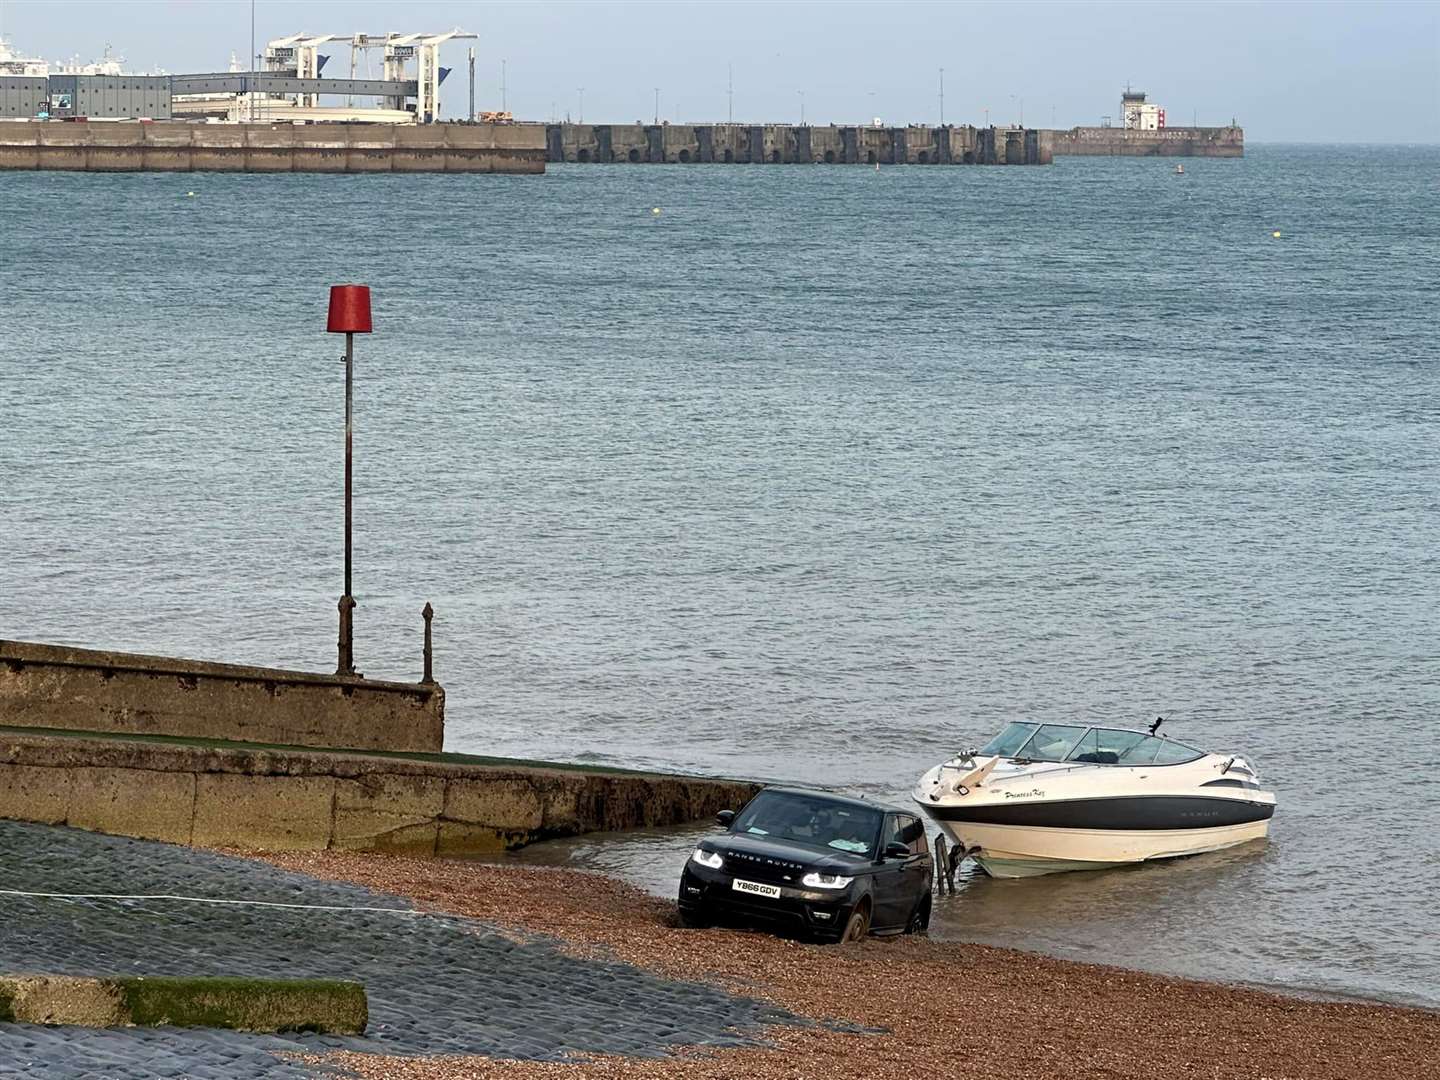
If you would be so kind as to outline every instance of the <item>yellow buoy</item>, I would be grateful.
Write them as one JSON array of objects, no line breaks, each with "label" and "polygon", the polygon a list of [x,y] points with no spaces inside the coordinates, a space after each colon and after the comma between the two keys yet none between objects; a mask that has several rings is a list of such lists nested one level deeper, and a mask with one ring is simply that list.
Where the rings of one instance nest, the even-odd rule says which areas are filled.
[{"label": "yellow buoy", "polygon": [[1273,238],[1281,238],[1281,230],[1276,230],[1271,233]]},{"label": "yellow buoy", "polygon": [[196,197],[196,192],[192,191],[189,191],[186,193],[187,197]]},{"label": "yellow buoy", "polygon": [[660,208],[656,207],[652,209],[652,215],[659,215],[661,212]]}]

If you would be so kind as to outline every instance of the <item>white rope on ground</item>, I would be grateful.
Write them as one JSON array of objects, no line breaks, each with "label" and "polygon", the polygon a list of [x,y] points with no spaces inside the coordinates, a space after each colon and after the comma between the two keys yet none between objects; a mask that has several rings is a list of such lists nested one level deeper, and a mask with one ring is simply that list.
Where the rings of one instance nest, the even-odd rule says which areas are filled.
[{"label": "white rope on ground", "polygon": [[169,894],[79,894],[23,891],[0,888],[0,895],[31,898],[44,898],[70,900],[174,901],[201,904],[260,907],[320,911],[378,913],[415,916],[430,916],[454,918],[465,918],[445,913],[437,913],[411,909],[356,906],[322,905],[251,900],[193,897]]}]

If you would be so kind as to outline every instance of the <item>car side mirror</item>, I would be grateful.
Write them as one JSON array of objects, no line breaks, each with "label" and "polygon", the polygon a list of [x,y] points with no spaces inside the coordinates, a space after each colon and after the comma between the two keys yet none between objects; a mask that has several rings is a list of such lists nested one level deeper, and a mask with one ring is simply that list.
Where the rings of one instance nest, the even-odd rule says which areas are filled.
[{"label": "car side mirror", "polygon": [[883,857],[886,859],[908,859],[912,854],[909,848],[906,844],[896,841],[892,841],[885,846]]},{"label": "car side mirror", "polygon": [[735,811],[727,809],[718,812],[715,819],[717,824],[726,828],[730,827],[734,820],[735,816]]}]

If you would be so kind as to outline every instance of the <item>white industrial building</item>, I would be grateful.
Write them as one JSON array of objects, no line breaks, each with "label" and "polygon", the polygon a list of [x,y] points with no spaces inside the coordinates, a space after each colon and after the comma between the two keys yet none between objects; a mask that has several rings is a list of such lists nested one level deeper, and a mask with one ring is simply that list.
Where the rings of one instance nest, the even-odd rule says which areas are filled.
[{"label": "white industrial building", "polygon": [[1122,94],[1121,109],[1122,127],[1131,130],[1154,131],[1164,129],[1166,125],[1165,109],[1153,103],[1148,103],[1144,92],[1134,91],[1127,87]]}]

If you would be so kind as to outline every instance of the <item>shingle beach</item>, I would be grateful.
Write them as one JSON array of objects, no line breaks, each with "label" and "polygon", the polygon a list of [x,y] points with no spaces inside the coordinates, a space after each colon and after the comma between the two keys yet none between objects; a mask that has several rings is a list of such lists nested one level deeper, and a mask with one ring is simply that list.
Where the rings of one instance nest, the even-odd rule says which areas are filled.
[{"label": "shingle beach", "polygon": [[[1440,1012],[1364,1003],[1321,1001],[1079,963],[1024,952],[918,938],[875,940],[849,947],[810,946],[756,933],[681,930],[674,925],[672,905],[612,879],[555,869],[517,868],[330,853],[274,857],[282,867],[409,897],[422,906],[557,936],[571,955],[612,957],[663,976],[712,983],[824,1023],[811,1027],[775,1027],[768,1032],[769,1046],[699,1051],[666,1060],[601,1059],[575,1064],[497,1061],[475,1057],[399,1062],[343,1056],[344,1064],[368,1078],[439,1080],[500,1077],[777,1078],[792,1080],[912,1080],[917,1077],[1005,1077],[1009,1079],[1198,1077],[1216,1080],[1412,1079],[1431,1074],[1440,1055]],[[836,1031],[837,1022],[862,1032]]]},{"label": "shingle beach", "polygon": [[1374,1004],[1319,1001],[1065,961],[1028,953],[916,937],[826,948],[731,930],[686,931],[673,925],[673,905],[606,876],[569,870],[330,853],[244,857],[37,825],[0,822],[0,972],[358,978],[370,993],[371,1026],[364,1037],[269,1035],[167,1028],[103,1030],[0,1024],[0,1075],[41,1078],[282,1078],[347,1074],[370,1078],[784,1077],[788,1078],[1051,1077],[1410,1078],[1429,1075],[1440,1055],[1440,1013]]}]

